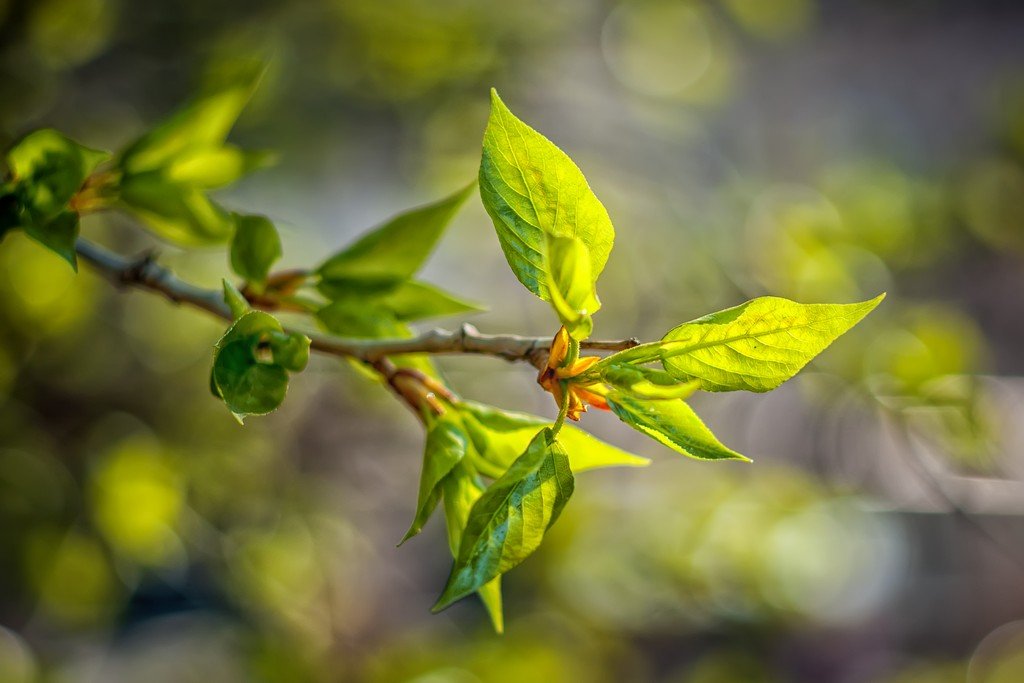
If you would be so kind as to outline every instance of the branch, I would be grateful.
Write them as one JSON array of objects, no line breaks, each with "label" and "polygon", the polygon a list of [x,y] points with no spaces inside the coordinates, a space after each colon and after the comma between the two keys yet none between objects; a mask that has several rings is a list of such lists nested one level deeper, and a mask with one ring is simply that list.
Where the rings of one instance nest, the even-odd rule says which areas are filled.
[{"label": "branch", "polygon": [[[410,353],[445,354],[475,354],[495,356],[511,361],[524,361],[541,368],[546,362],[550,338],[483,334],[470,324],[464,324],[456,331],[436,329],[406,339],[350,339],[312,334],[304,330],[299,330],[311,338],[311,349],[325,354],[357,359],[373,364],[388,356]],[[229,321],[233,318],[220,291],[198,287],[182,280],[168,269],[158,264],[151,251],[135,259],[129,259],[85,240],[79,239],[75,249],[81,258],[116,286],[137,288],[161,294],[173,302],[198,308]],[[639,345],[638,339],[633,338],[617,341],[594,340],[581,342],[581,348],[596,351],[619,351]]]}]

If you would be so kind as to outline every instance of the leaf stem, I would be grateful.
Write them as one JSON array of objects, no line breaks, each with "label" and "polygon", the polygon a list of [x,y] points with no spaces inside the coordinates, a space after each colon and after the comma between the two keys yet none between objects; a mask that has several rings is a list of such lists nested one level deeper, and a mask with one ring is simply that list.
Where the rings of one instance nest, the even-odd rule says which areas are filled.
[{"label": "leaf stem", "polygon": [[552,432],[553,436],[557,436],[565,421],[568,411],[570,401],[569,382],[561,379],[559,383],[561,390],[561,399],[559,409],[559,413],[552,428]]}]

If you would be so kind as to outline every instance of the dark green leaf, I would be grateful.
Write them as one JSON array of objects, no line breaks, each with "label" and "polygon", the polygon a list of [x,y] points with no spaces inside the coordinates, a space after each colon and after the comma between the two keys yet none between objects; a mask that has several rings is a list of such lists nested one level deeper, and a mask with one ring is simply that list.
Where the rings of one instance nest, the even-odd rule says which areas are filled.
[{"label": "dark green leaf", "polygon": [[303,335],[284,332],[279,322],[270,315],[257,311],[250,311],[236,321],[217,344],[210,389],[225,402],[230,410],[240,419],[249,414],[266,414],[278,407],[284,399],[288,382],[288,370],[302,370],[308,359],[309,339]]},{"label": "dark green leaf", "polygon": [[409,279],[419,270],[454,215],[472,191],[473,184],[437,202],[402,213],[366,234],[344,250],[331,257],[318,268],[318,273],[325,282],[343,283],[353,282],[367,284],[393,285]]},{"label": "dark green leaf", "polygon": [[680,399],[668,400],[645,400],[614,392],[607,396],[607,400],[614,413],[624,422],[678,452],[693,458],[708,460],[734,459],[748,461],[746,457],[722,445],[694,412],[687,403]]},{"label": "dark green leaf", "polygon": [[77,273],[77,260],[75,246],[79,231],[79,215],[73,212],[65,211],[43,223],[27,222],[24,226],[25,233],[30,237],[59,255],[71,265]]},{"label": "dark green leaf", "polygon": [[260,283],[265,280],[272,266],[282,255],[282,248],[278,233],[272,222],[263,216],[234,214],[235,232],[231,242],[230,257],[232,269],[240,276],[252,282]]},{"label": "dark green leaf", "polygon": [[[453,557],[458,558],[460,544],[472,507],[486,489],[464,461],[456,465],[448,476],[442,481],[442,486],[446,523],[450,548]],[[488,583],[480,587],[477,592],[489,615],[494,629],[499,634],[504,631],[501,588],[501,578],[497,577]]]},{"label": "dark green leaf", "polygon": [[433,610],[438,611],[482,587],[519,564],[539,547],[546,532],[557,519],[573,491],[574,482],[566,452],[555,440],[552,431],[546,428],[537,434],[525,451],[512,465],[507,472],[490,486],[473,506],[460,542],[459,552],[445,589]]}]

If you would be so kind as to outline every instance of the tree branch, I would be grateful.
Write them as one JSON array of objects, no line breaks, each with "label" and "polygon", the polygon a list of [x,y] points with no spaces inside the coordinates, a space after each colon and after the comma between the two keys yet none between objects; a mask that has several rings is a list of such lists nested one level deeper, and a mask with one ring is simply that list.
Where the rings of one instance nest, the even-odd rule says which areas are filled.
[{"label": "tree branch", "polygon": [[[357,359],[372,364],[388,356],[411,353],[442,354],[475,354],[495,356],[511,361],[526,361],[539,368],[546,363],[550,338],[483,334],[470,324],[463,324],[458,331],[436,329],[406,339],[349,339],[301,332],[311,338],[311,349],[325,354]],[[79,239],[75,245],[78,255],[115,286],[137,288],[161,294],[173,302],[198,308],[229,321],[233,318],[220,291],[198,287],[182,280],[168,269],[158,264],[152,251],[134,259],[129,259],[88,241]],[[638,339],[633,338],[617,341],[594,340],[581,342],[581,348],[596,351],[619,351],[639,345]]]}]

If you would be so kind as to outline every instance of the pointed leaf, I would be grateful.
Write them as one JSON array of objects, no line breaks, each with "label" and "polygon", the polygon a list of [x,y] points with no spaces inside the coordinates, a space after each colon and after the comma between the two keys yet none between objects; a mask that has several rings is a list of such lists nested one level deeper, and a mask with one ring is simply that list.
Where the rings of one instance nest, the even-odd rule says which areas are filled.
[{"label": "pointed leaf", "polygon": [[442,483],[456,465],[464,458],[469,447],[469,439],[457,419],[449,413],[438,418],[429,428],[426,439],[415,517],[408,531],[402,540],[403,543],[420,532],[440,500]]},{"label": "pointed leaf", "polygon": [[557,519],[573,491],[574,482],[566,452],[555,440],[550,428],[540,432],[504,475],[493,483],[473,506],[460,542],[459,554],[451,573],[446,587],[434,608],[437,612],[482,587],[519,564],[539,547],[546,532]]},{"label": "pointed leaf", "polygon": [[777,297],[762,297],[733,308],[708,315],[675,328],[666,335],[659,346],[666,369],[677,377],[700,379],[702,389],[709,391],[747,390],[757,392],[769,391],[792,377],[812,359],[876,307],[884,299],[884,294],[871,300],[853,304],[801,304]]},{"label": "pointed leaf", "polygon": [[[450,474],[442,482],[443,499],[449,544],[453,558],[458,557],[461,538],[473,506],[486,489],[473,474],[464,461],[455,466]],[[501,588],[501,578],[497,577],[478,589],[477,593],[488,613],[495,631],[500,634],[504,629]]]},{"label": "pointed leaf", "polygon": [[282,256],[282,249],[279,235],[272,222],[263,216],[235,214],[235,232],[231,242],[230,257],[232,269],[240,276],[252,282],[260,283],[265,280],[274,262]]},{"label": "pointed leaf", "polygon": [[532,292],[544,300],[553,301],[549,283],[552,277],[552,259],[549,250],[548,237],[572,237],[581,241],[589,253],[591,279],[596,280],[604,268],[614,241],[614,229],[605,209],[591,190],[582,173],[567,155],[542,135],[514,116],[492,89],[492,107],[484,138],[479,178],[482,201],[494,224],[503,251],[516,277]]},{"label": "pointed leaf", "polygon": [[77,256],[75,247],[79,231],[79,215],[68,210],[41,224],[34,222],[27,222],[24,227],[25,233],[30,237],[49,249],[68,262],[77,273]]},{"label": "pointed leaf", "polygon": [[480,305],[457,297],[427,283],[409,281],[399,285],[389,292],[379,295],[378,302],[393,313],[398,320],[409,322],[420,320],[476,312],[485,309]]},{"label": "pointed leaf", "polygon": [[688,404],[681,400],[645,400],[614,392],[606,397],[613,412],[624,422],[678,452],[697,459],[712,460],[731,459],[749,461],[746,457],[724,446],[704,424]]},{"label": "pointed leaf", "polygon": [[446,198],[434,203],[402,213],[366,234],[344,250],[331,257],[319,267],[318,273],[324,281],[339,283],[353,281],[386,285],[398,283],[408,279],[417,272],[429,255],[450,221],[469,195],[473,186],[469,185]]},{"label": "pointed leaf", "polygon": [[119,166],[126,174],[133,175],[167,167],[174,162],[221,147],[230,131],[255,90],[263,74],[263,67],[249,69],[221,87],[198,98],[149,131],[127,147],[120,157]]}]

